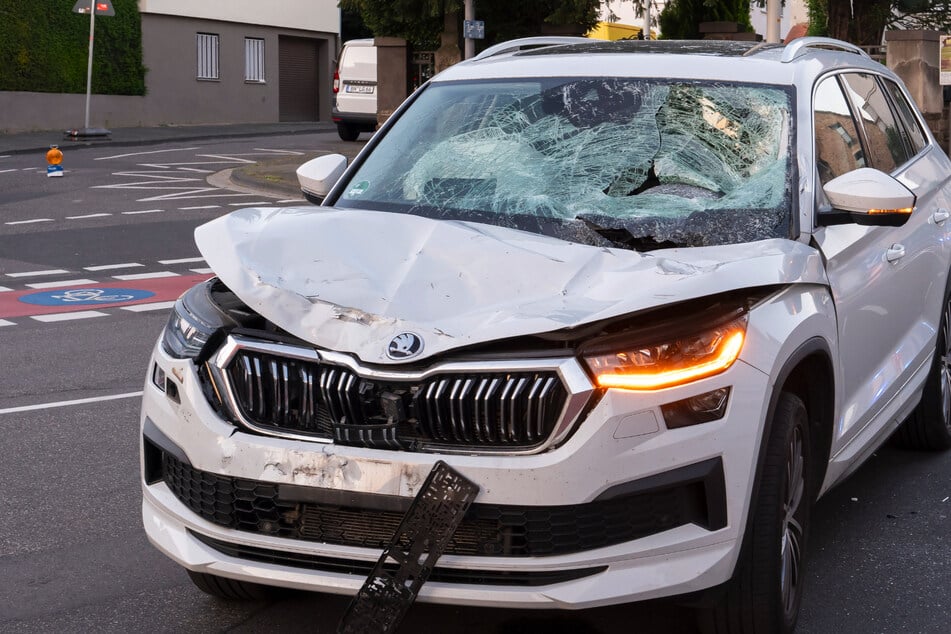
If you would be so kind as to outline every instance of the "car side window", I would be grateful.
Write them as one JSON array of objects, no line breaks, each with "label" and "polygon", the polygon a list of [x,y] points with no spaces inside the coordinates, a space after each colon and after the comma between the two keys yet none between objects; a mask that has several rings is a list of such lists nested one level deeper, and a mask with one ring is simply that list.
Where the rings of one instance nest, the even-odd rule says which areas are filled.
[{"label": "car side window", "polygon": [[845,96],[835,76],[831,76],[822,80],[816,88],[814,107],[814,121],[817,171],[820,181],[823,185],[835,177],[867,165],[863,146]]},{"label": "car side window", "polygon": [[889,174],[912,157],[912,153],[906,144],[902,128],[895,118],[884,94],[880,88],[875,76],[862,73],[850,73],[841,75],[865,134],[871,166]]},{"label": "car side window", "polygon": [[928,144],[927,138],[913,112],[913,108],[909,103],[901,89],[895,82],[883,78],[882,82],[890,95],[895,106],[896,113],[903,124],[907,134],[907,140],[911,147],[913,154],[917,154],[923,150]]}]

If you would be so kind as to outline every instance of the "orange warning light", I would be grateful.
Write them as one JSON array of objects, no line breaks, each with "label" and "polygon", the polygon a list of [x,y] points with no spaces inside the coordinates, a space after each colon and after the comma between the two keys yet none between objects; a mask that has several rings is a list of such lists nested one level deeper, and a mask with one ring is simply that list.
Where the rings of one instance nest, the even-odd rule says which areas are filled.
[{"label": "orange warning light", "polygon": [[63,159],[63,155],[56,145],[52,145],[49,150],[46,154],[46,159],[49,165],[60,165]]}]

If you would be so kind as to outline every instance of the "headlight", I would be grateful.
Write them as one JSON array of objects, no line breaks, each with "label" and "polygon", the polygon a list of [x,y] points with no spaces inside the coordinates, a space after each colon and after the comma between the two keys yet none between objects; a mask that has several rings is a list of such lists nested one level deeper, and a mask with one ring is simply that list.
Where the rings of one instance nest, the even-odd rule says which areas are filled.
[{"label": "headlight", "polygon": [[210,290],[215,280],[210,280],[188,290],[177,300],[167,323],[162,340],[164,350],[171,356],[181,359],[195,359],[200,353],[211,337],[222,327],[235,325],[234,321],[224,314],[211,297]]},{"label": "headlight", "polygon": [[743,316],[694,334],[674,336],[645,344],[618,345],[612,350],[604,352],[602,346],[583,355],[599,386],[605,388],[617,388],[633,390],[655,390],[684,384],[720,373],[728,369],[738,357],[744,342],[747,318]]}]

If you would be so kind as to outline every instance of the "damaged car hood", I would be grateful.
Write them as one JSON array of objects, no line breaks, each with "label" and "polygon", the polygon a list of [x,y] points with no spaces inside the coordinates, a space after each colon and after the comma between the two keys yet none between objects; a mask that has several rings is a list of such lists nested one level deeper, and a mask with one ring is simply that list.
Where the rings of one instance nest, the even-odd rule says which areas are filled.
[{"label": "damaged car hood", "polygon": [[397,363],[385,354],[391,341],[401,333],[413,332],[423,340],[423,349],[408,360],[415,361],[455,348],[515,336],[559,330],[670,303],[748,287],[802,282],[827,284],[818,252],[803,243],[779,239],[729,246],[660,250],[646,253],[584,245],[504,227],[383,212],[308,207],[275,209],[247,208],[214,220],[196,229],[196,243],[211,269],[248,306],[276,325],[318,347],[350,353],[369,363]]}]

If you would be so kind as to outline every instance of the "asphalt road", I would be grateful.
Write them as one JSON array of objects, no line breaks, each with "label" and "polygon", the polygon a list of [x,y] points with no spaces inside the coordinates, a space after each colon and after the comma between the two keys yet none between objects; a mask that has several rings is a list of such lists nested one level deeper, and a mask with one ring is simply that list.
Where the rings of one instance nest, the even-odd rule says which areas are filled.
[{"label": "asphalt road", "polygon": [[[257,161],[338,147],[335,133],[136,147],[76,149],[66,154],[66,177],[48,180],[41,157],[17,156],[0,159],[0,632],[257,632],[333,632],[348,600],[296,592],[265,603],[231,604],[210,599],[194,589],[183,572],[149,545],[140,527],[138,471],[138,401],[148,356],[178,286],[208,274],[190,237],[196,225],[240,206],[282,206],[301,203],[293,199],[219,189],[205,181],[212,173]],[[808,576],[799,633],[948,633],[951,608],[951,454],[918,454],[884,447],[849,480],[818,502],[809,551]],[[516,633],[695,632],[691,615],[672,603],[657,603],[564,613],[414,605],[401,631]],[[42,298],[52,304],[24,311],[22,297]],[[124,289],[153,295],[122,300]]]}]

